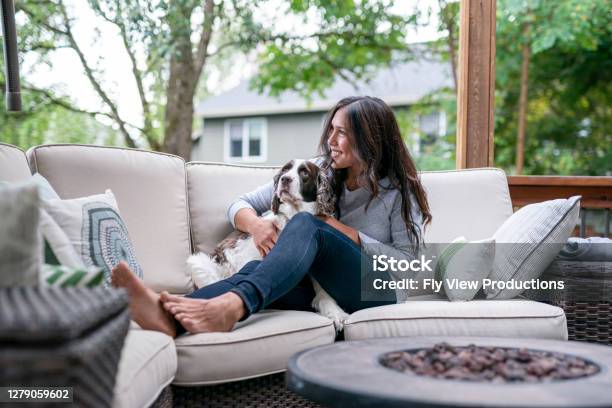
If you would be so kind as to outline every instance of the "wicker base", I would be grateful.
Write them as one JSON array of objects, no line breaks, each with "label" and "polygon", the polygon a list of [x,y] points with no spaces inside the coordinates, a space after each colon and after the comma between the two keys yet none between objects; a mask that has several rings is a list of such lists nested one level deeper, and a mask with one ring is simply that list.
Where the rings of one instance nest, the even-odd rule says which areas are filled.
[{"label": "wicker base", "polygon": [[182,387],[172,386],[174,406],[179,407],[196,407],[219,408],[239,407],[276,408],[296,407],[301,408],[315,408],[320,406],[309,401],[288,390],[285,383],[285,373],[280,373],[243,381],[212,386],[192,387]]},{"label": "wicker base", "polygon": [[172,388],[169,384],[168,386],[164,388],[153,404],[152,403],[151,408],[173,408],[173,395]]},{"label": "wicker base", "polygon": [[563,309],[566,315],[568,328],[568,334],[569,340],[594,342],[612,345],[612,303],[608,302],[591,303],[583,302],[555,301],[550,303]]}]

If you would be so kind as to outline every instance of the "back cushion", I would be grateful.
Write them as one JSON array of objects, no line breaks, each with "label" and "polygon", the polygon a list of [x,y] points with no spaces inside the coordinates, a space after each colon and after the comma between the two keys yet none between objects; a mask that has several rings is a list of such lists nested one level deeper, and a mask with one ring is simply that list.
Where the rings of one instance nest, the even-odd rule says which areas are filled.
[{"label": "back cushion", "polygon": [[0,143],[0,181],[13,182],[27,180],[31,175],[26,156],[22,150],[12,145]]},{"label": "back cushion", "polygon": [[195,251],[209,252],[224,238],[233,230],[227,218],[227,211],[231,203],[237,199],[240,195],[268,182],[272,179],[278,168],[274,167],[257,167],[198,162],[187,163],[188,187],[193,244]]},{"label": "back cushion", "polygon": [[[426,242],[449,243],[459,236],[464,236],[469,240],[477,240],[491,237],[496,230],[512,213],[512,208],[506,176],[502,170],[490,168],[453,171],[427,172],[421,173],[422,181],[428,194],[433,220],[426,232]],[[256,167],[197,162],[187,163],[188,187],[193,240],[195,250],[209,252],[231,231],[231,226],[227,219],[227,210],[230,204],[241,195],[271,180],[277,168],[271,167]]]},{"label": "back cushion", "polygon": [[103,193],[109,187],[115,195],[121,216],[126,223],[136,256],[143,270],[144,281],[156,291],[167,290],[173,293],[185,293],[192,290],[191,278],[186,274],[185,262],[190,253],[189,219],[187,205],[185,168],[183,159],[172,155],[129,149],[76,145],[46,145],[31,149],[28,153],[33,167],[50,182],[62,199],[68,199]]},{"label": "back cushion", "polygon": [[427,192],[433,220],[426,232],[425,241],[432,243],[449,243],[459,236],[463,236],[468,240],[479,240],[491,237],[502,223],[512,215],[512,207],[507,180],[503,170],[490,168],[450,171],[428,172],[421,173],[422,182]]}]

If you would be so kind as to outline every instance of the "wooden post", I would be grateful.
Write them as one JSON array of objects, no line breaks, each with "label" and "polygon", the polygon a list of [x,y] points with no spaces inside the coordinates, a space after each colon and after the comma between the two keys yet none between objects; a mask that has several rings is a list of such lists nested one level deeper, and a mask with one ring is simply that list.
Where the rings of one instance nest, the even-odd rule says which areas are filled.
[{"label": "wooden post", "polygon": [[520,86],[519,109],[517,134],[516,157],[515,163],[516,167],[516,174],[519,175],[523,173],[525,152],[525,137],[527,117],[528,93],[528,80],[530,56],[530,45],[528,37],[530,28],[529,23],[525,23],[523,30],[523,34],[525,42],[522,47],[522,61]]},{"label": "wooden post", "polygon": [[461,0],[460,9],[459,80],[457,96],[457,126],[456,165],[457,169],[493,166],[494,99],[495,83],[495,34],[496,0]]}]

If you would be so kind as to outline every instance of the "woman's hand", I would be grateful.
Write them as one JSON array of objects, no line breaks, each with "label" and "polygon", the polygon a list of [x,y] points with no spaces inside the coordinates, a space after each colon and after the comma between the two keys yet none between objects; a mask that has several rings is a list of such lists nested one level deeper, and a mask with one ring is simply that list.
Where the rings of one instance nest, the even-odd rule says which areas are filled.
[{"label": "woman's hand", "polygon": [[339,231],[345,235],[358,245],[361,245],[361,240],[360,242],[359,234],[357,230],[342,223],[336,219],[330,216],[324,215],[317,215],[317,219],[318,218],[332,227]]},{"label": "woman's hand", "polygon": [[257,220],[253,220],[249,225],[248,232],[253,238],[256,246],[262,257],[265,257],[270,251],[276,243],[278,236],[278,227],[274,221],[258,218]]}]

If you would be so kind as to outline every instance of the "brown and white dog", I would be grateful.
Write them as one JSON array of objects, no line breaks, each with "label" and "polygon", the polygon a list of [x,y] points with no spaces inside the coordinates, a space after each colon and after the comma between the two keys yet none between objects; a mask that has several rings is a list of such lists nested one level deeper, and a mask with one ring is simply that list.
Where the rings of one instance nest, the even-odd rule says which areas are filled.
[{"label": "brown and white dog", "polygon": [[[283,166],[274,178],[274,192],[270,210],[261,216],[267,220],[273,220],[281,231],[292,217],[296,214],[303,211],[315,215],[333,215],[335,203],[335,199],[326,175],[322,169],[314,163],[304,160],[292,160]],[[238,231],[234,231],[216,247],[212,254],[199,253],[189,257],[187,261],[188,267],[195,285],[199,288],[226,278],[236,273],[248,262],[262,259],[253,239],[249,234]],[[321,314],[333,320],[337,331],[342,329],[344,319],[348,316],[316,281],[312,279],[316,295],[312,302],[312,307]]]}]

